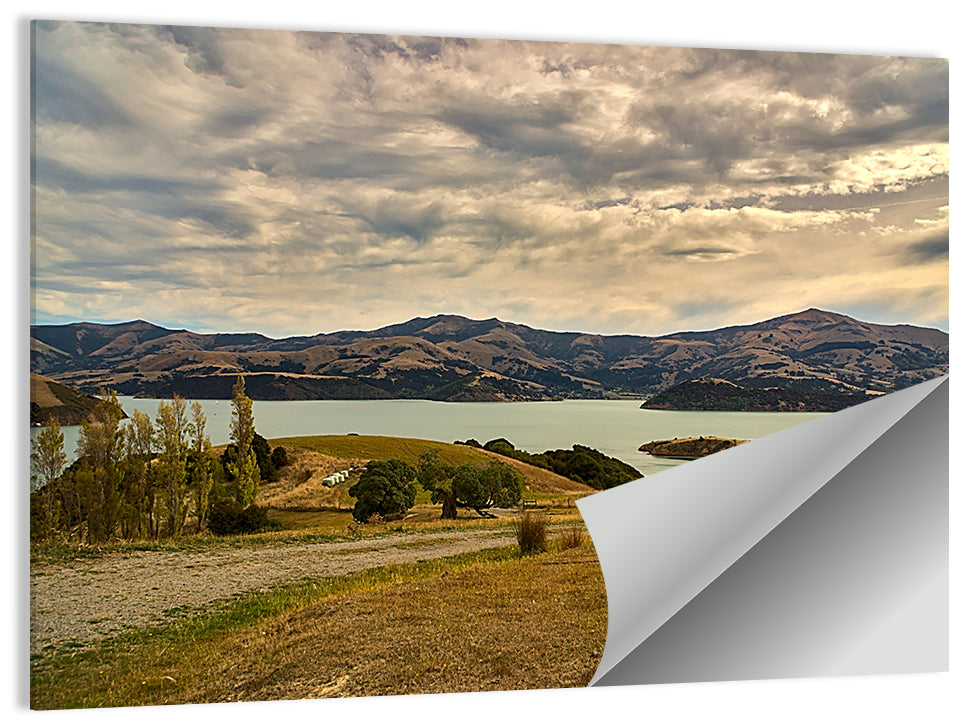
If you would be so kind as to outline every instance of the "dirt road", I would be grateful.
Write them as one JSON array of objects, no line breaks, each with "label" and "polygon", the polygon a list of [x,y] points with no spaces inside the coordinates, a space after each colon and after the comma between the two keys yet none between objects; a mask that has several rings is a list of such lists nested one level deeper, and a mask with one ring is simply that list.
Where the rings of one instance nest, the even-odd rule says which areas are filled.
[{"label": "dirt road", "polygon": [[264,546],[196,551],[145,551],[108,554],[96,559],[80,559],[65,563],[36,563],[31,569],[31,655],[47,647],[73,641],[84,645],[126,629],[147,626],[167,619],[172,614],[201,610],[213,602],[239,594],[306,579],[340,575],[367,568],[436,558],[516,543],[510,527],[497,529],[405,534],[346,541]]}]

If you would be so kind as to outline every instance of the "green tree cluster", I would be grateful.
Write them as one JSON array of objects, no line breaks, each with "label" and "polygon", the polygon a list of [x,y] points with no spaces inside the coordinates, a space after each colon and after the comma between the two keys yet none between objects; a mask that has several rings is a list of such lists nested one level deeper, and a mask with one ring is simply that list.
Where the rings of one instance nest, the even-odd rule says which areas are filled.
[{"label": "green tree cluster", "polygon": [[52,534],[57,524],[60,508],[57,496],[54,492],[54,485],[64,469],[67,460],[64,448],[64,438],[59,423],[54,419],[40,431],[32,443],[31,456],[31,519],[36,519],[37,533],[44,535]]},{"label": "green tree cluster", "polygon": [[31,538],[38,539],[56,537],[94,544],[117,538],[132,539],[182,535],[192,515],[198,532],[208,526],[211,504],[223,497],[231,497],[244,509],[252,504],[257,493],[259,473],[252,446],[255,435],[250,400],[245,397],[243,379],[239,379],[235,395],[235,421],[231,428],[237,447],[247,447],[247,453],[234,456],[234,483],[229,482],[207,436],[205,415],[199,402],[189,403],[179,396],[159,402],[155,420],[141,410],[134,410],[127,424],[115,392],[106,395],[80,430],[77,459],[68,466],[62,433],[56,423],[43,428],[32,443]]},{"label": "green tree cluster", "polygon": [[[633,467],[615,458],[606,455],[595,449],[577,444],[570,449],[562,449],[548,450],[535,455],[516,448],[505,437],[488,441],[482,448],[553,472],[557,474],[600,490],[610,488],[639,478],[641,474]],[[464,445],[471,445],[468,441]]]},{"label": "green tree cluster", "polygon": [[[251,446],[254,456],[254,462],[257,468],[259,483],[268,483],[277,480],[278,475],[277,470],[287,464],[287,453],[283,447],[279,446],[273,449],[264,437],[255,432]],[[237,481],[233,471],[237,465],[238,451],[236,443],[229,443],[221,454],[221,462],[224,467],[226,475],[233,482]]]}]

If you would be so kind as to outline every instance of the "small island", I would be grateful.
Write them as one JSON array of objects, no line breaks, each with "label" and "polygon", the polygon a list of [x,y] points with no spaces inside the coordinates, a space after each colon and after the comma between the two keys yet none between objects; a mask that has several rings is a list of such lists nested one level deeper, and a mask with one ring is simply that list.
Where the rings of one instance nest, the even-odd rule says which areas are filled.
[{"label": "small island", "polygon": [[710,436],[706,437],[701,436],[688,438],[665,440],[655,440],[640,446],[638,450],[656,456],[689,460],[704,457],[746,442],[746,440],[723,438]]}]

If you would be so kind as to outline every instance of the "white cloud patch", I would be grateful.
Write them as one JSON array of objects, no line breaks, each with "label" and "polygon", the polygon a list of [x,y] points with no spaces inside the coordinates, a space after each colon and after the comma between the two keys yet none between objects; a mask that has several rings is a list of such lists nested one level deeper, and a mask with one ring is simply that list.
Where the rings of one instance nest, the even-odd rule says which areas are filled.
[{"label": "white cloud patch", "polygon": [[36,48],[35,309],[38,318],[116,320],[140,317],[167,325],[285,335],[387,324],[437,312],[501,318],[549,328],[649,333],[756,320],[813,305],[843,312],[855,307],[883,322],[938,322],[947,315],[947,63],[941,60],[192,28],[65,23],[38,27]]}]

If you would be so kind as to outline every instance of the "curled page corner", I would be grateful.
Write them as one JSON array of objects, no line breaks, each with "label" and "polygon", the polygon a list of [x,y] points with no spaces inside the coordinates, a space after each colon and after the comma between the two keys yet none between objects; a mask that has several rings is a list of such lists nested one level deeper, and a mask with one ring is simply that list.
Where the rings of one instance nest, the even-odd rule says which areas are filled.
[{"label": "curled page corner", "polygon": [[946,375],[577,501],[596,549],[606,584],[609,617],[606,647],[590,686],[947,670],[948,659],[948,380]]}]

